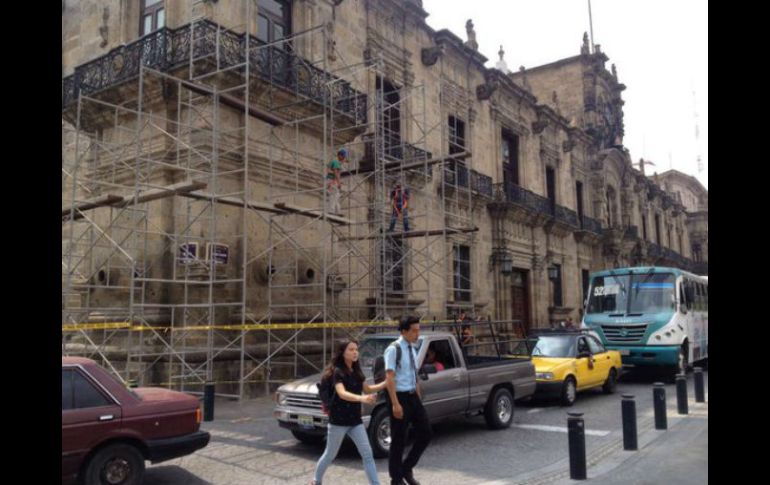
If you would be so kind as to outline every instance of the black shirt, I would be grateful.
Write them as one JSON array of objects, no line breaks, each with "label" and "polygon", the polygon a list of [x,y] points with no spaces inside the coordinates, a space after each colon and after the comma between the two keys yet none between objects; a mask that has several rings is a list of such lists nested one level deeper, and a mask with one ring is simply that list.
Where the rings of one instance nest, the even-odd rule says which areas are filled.
[{"label": "black shirt", "polygon": [[329,422],[334,425],[347,426],[355,426],[362,423],[361,412],[361,403],[346,401],[336,394],[336,384],[341,382],[347,391],[353,394],[360,395],[363,390],[363,382],[359,380],[353,372],[345,367],[337,367],[332,377],[332,383],[335,390],[330,409],[330,417]]}]

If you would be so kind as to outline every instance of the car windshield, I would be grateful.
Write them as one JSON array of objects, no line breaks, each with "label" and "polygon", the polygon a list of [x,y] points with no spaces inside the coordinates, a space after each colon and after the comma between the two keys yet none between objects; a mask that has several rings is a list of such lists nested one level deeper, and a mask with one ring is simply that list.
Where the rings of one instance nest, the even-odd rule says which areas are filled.
[{"label": "car windshield", "polygon": [[628,295],[627,291],[629,280],[629,274],[617,274],[619,275],[601,276],[595,277],[592,282],[587,310],[587,314],[618,313],[625,313],[627,304]]},{"label": "car windshield", "polygon": [[574,345],[576,339],[572,336],[541,336],[538,340],[532,352],[532,356],[552,357],[561,358],[569,358],[575,356]]},{"label": "car windshield", "polygon": [[674,275],[670,273],[653,273],[645,275],[635,275],[632,277],[630,294],[629,313],[656,313],[673,310],[676,306],[674,288],[675,290],[675,282]]}]

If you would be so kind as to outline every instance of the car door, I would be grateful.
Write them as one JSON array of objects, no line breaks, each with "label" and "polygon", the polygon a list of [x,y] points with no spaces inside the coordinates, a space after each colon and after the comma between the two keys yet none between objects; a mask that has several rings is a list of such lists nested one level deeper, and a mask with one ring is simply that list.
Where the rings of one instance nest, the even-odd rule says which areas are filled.
[{"label": "car door", "polygon": [[612,367],[612,360],[611,356],[597,339],[592,336],[587,336],[588,345],[593,354],[594,362],[594,367],[593,371],[594,377],[591,381],[596,385],[600,385],[605,382]]},{"label": "car door", "polygon": [[78,366],[62,367],[62,475],[66,476],[77,472],[82,459],[89,451],[120,428],[122,413],[121,408],[116,399],[83,369]]},{"label": "car door", "polygon": [[580,353],[591,351],[585,336],[580,336],[577,341],[576,364],[577,388],[580,389],[584,389],[592,386],[595,378],[593,371],[594,364],[592,356],[586,357],[580,357]]},{"label": "car door", "polygon": [[421,356],[421,367],[425,364],[429,351],[435,352],[437,360],[443,364],[444,369],[434,374],[429,374],[426,381],[421,379],[420,383],[423,393],[423,402],[427,412],[431,419],[460,413],[466,410],[468,397],[467,393],[468,379],[466,370],[461,366],[449,338],[440,338],[431,341]]}]

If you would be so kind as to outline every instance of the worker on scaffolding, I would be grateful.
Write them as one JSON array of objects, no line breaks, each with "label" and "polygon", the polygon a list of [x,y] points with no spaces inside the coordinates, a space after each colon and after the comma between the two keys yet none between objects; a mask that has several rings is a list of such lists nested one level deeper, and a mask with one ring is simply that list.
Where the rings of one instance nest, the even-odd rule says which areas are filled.
[{"label": "worker on scaffolding", "polygon": [[329,199],[329,213],[337,215],[341,215],[340,199],[341,185],[340,173],[342,168],[342,164],[347,161],[348,151],[344,148],[340,148],[337,154],[337,158],[332,159],[327,166],[327,173],[326,177],[327,181],[327,192]]},{"label": "worker on scaffolding", "polygon": [[392,207],[392,215],[389,227],[388,232],[392,232],[399,216],[402,216],[403,222],[404,232],[409,232],[408,213],[408,205],[410,196],[408,188],[402,188],[400,183],[397,182],[390,194],[390,198]]}]

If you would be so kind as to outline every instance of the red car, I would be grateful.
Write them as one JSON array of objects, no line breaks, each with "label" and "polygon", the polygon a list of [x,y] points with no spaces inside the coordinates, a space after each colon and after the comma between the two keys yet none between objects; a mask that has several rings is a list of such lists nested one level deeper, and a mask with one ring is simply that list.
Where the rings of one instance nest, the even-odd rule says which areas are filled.
[{"label": "red car", "polygon": [[208,432],[200,431],[201,409],[197,398],[183,393],[159,388],[128,388],[95,362],[86,358],[62,357],[62,483],[72,483],[77,480],[86,485],[141,485],[146,460],[156,463],[186,455],[206,446],[211,438]]}]

